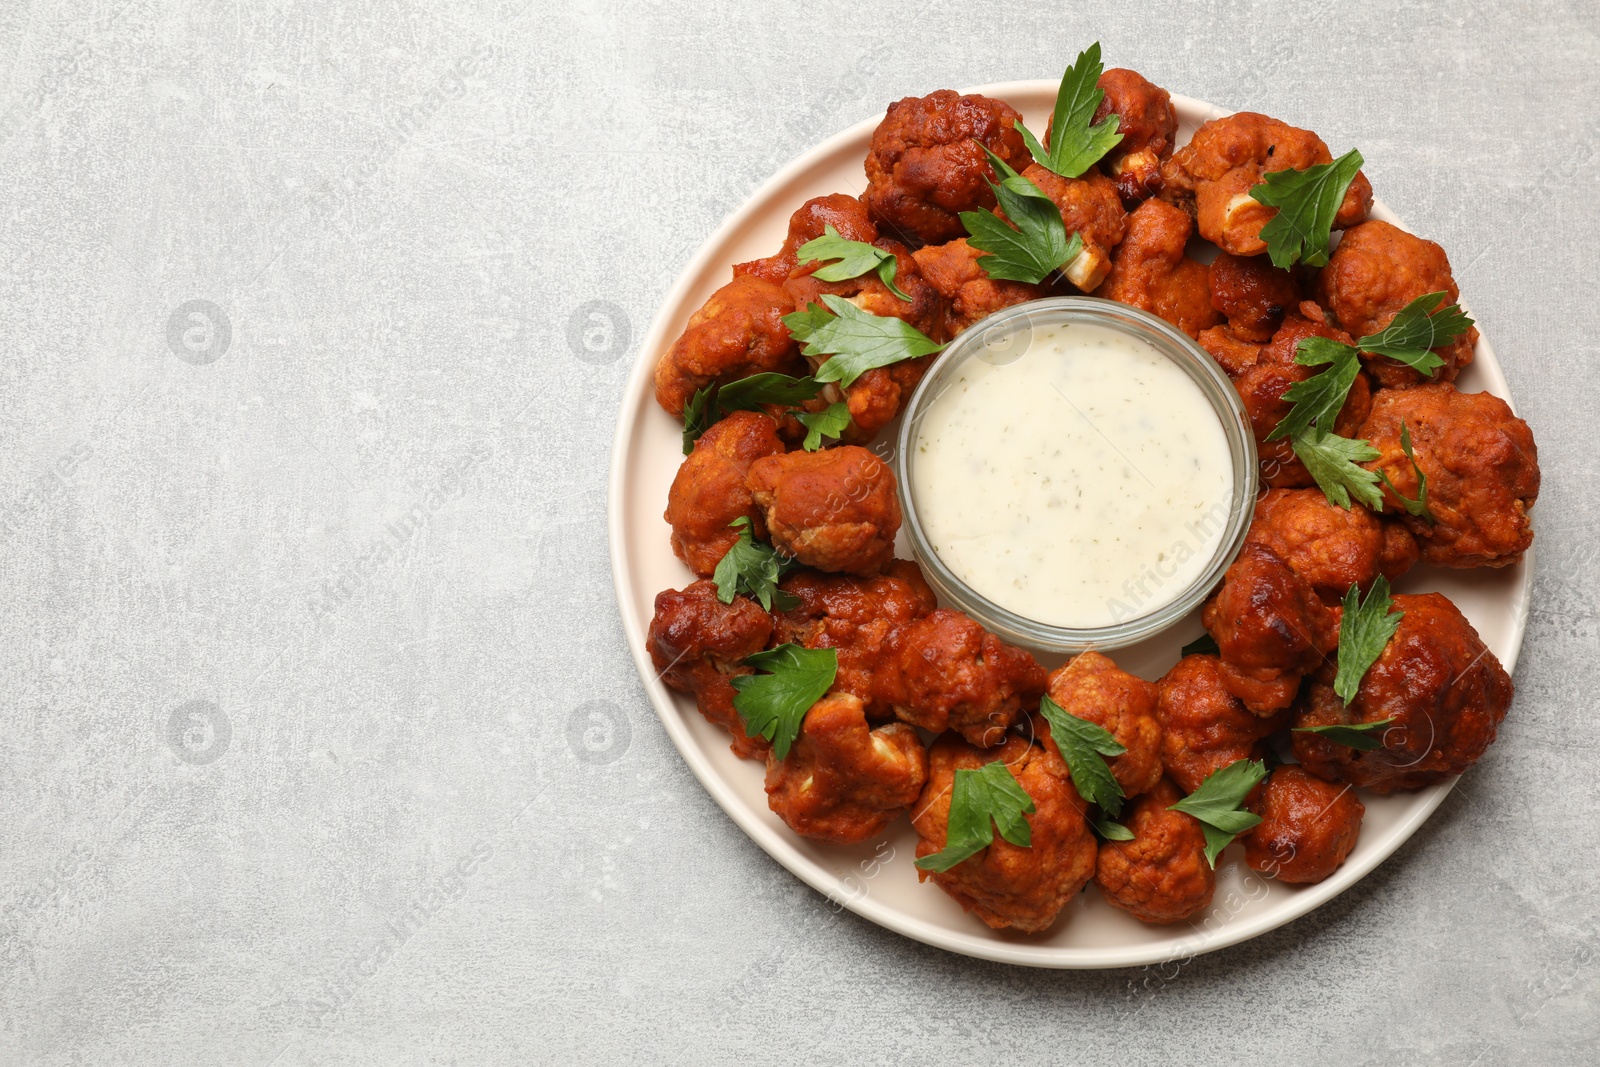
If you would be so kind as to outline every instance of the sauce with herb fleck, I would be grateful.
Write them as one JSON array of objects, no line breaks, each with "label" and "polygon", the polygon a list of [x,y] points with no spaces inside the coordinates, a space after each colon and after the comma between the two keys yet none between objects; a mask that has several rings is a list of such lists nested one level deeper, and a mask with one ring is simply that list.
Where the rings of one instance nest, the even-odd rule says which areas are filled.
[{"label": "sauce with herb fleck", "polygon": [[1064,324],[1036,329],[1026,350],[1012,362],[968,360],[926,409],[915,435],[911,486],[924,534],[943,563],[980,595],[1021,616],[1050,625],[1078,628],[1101,627],[1143,616],[1177,598],[1207,568],[1223,537],[1234,490],[1228,441],[1212,405],[1191,377],[1152,345],[1114,329],[1091,324]]}]

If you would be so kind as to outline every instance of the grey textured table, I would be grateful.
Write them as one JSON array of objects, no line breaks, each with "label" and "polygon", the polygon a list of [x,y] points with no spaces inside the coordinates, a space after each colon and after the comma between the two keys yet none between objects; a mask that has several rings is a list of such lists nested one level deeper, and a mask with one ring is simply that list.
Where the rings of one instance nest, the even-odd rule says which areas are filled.
[{"label": "grey textured table", "polygon": [[[0,652],[8,706],[0,752],[0,1063],[980,1062],[1592,1063],[1600,1036],[1597,583],[1596,380],[1600,9],[1590,3],[1073,5],[667,2],[552,11],[520,0],[104,1],[0,7],[0,342],[4,349]],[[1498,744],[1422,831],[1357,888],[1286,929],[1177,968],[1047,974],[973,962],[912,943],[830,907],[746,840],[692,779],[652,715],[627,654],[612,597],[604,531],[606,463],[620,391],[648,317],[695,246],[772,171],[810,144],[909,93],[1057,73],[1076,50],[1098,37],[1109,61],[1223,106],[1263,108],[1365,153],[1376,191],[1421,233],[1443,242],[1539,439],[1544,472],[1536,594],[1513,707]]]}]

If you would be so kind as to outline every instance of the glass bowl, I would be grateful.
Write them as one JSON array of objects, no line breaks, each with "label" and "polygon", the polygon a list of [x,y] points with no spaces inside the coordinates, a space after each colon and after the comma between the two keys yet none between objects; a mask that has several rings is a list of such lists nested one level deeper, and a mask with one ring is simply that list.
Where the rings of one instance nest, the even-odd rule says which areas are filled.
[{"label": "glass bowl", "polygon": [[[1253,432],[1238,393],[1222,370],[1195,341],[1162,319],[1129,305],[1094,297],[1059,297],[1031,301],[996,312],[963,332],[936,358],[911,397],[900,426],[896,460],[899,498],[908,535],[928,580],[944,600],[1008,641],[1050,651],[1065,652],[1118,648],[1142,641],[1182,620],[1206,598],[1238,553],[1252,517],[1258,482],[1258,459]],[[1171,600],[1144,613],[1103,626],[1076,628],[1046,623],[1017,614],[980,594],[954,573],[934,551],[919,519],[914,474],[918,452],[913,441],[922,418],[956,372],[973,358],[1001,364],[1018,360],[1028,349],[1034,330],[1068,323],[1090,324],[1121,332],[1147,343],[1182,369],[1206,396],[1222,427],[1231,459],[1233,494],[1223,527],[1207,566]]]}]

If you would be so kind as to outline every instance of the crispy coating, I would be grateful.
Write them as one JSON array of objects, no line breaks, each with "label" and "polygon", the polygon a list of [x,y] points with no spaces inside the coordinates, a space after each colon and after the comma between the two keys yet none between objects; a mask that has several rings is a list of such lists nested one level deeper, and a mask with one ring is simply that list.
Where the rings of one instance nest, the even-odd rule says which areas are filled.
[{"label": "crispy coating", "polygon": [[873,135],[865,166],[868,185],[864,198],[876,222],[891,235],[910,244],[936,244],[954,239],[966,233],[958,217],[961,211],[993,208],[996,201],[988,183],[995,177],[980,144],[1020,172],[1031,158],[1014,126],[1021,116],[1005,102],[977,95],[962,96],[951,90],[940,90],[922,98],[908,97],[891,105]]},{"label": "crispy coating", "polygon": [[1252,808],[1263,820],[1243,836],[1246,862],[1253,869],[1289,884],[1313,884],[1328,878],[1346,859],[1357,843],[1365,807],[1349,786],[1326,782],[1297,766],[1285,765],[1272,771]]},{"label": "crispy coating", "polygon": [[753,460],[785,451],[774,420],[759,412],[737,411],[714,424],[702,435],[691,454],[685,459],[671,485],[665,519],[672,527],[671,542],[674,552],[700,577],[709,577],[727,551],[739,538],[740,532],[729,525],[741,516],[750,518],[754,535],[765,537],[765,524],[746,484],[746,475]]},{"label": "crispy coating", "polygon": [[[1418,296],[1441,291],[1446,293],[1446,304],[1455,302],[1460,294],[1445,252],[1438,243],[1418,238],[1382,220],[1369,220],[1347,231],[1315,282],[1318,299],[1354,338],[1383,331],[1403,307]],[[1382,387],[1407,387],[1426,380],[1452,382],[1463,367],[1471,363],[1478,332],[1474,326],[1454,342],[1434,351],[1446,362],[1428,379],[1407,365],[1382,355],[1364,355],[1364,365]]]},{"label": "crispy coating", "polygon": [[800,364],[798,349],[781,318],[795,309],[782,287],[754,276],[741,276],[716,291],[691,317],[684,332],[658,362],[655,373],[657,403],[677,417],[694,392],[714,382],[724,383],[764,371],[794,372]]},{"label": "crispy coating", "polygon": [[1027,650],[1008,645],[962,613],[948,609],[938,609],[892,632],[883,645],[882,661],[876,676],[877,695],[902,721],[936,732],[954,730],[975,746],[990,747],[1001,744],[1010,726],[1036,705],[1047,684],[1047,674]]},{"label": "crispy coating", "polygon": [[1096,124],[1115,112],[1123,140],[1103,158],[1100,164],[1115,180],[1117,190],[1123,201],[1130,209],[1158,192],[1162,186],[1161,166],[1171,155],[1176,137],[1177,117],[1168,92],[1150,82],[1136,72],[1123,68],[1113,68],[1103,72],[1096,85],[1106,94],[1091,120]]},{"label": "crispy coating", "polygon": [[1440,593],[1394,596],[1394,607],[1405,613],[1395,634],[1364,677],[1354,700],[1347,707],[1333,689],[1332,665],[1311,680],[1297,707],[1295,727],[1394,721],[1381,734],[1383,747],[1372,751],[1357,751],[1314,734],[1292,733],[1294,756],[1310,772],[1325,779],[1372,789],[1380,793],[1417,789],[1449,779],[1471,767],[1493,742],[1513,696],[1513,681],[1457,607]]},{"label": "crispy coating", "polygon": [[[1200,235],[1232,255],[1251,256],[1266,252],[1266,244],[1259,237],[1262,226],[1276,215],[1277,209],[1260,204],[1249,196],[1249,190],[1261,182],[1264,173],[1328,163],[1333,159],[1325,143],[1313,133],[1254,112],[1242,112],[1202,124],[1187,145],[1175,152],[1162,168],[1163,195],[1196,214]],[[1334,221],[1334,229],[1350,228],[1365,219],[1372,203],[1372,189],[1364,174],[1358,173],[1348,189]]]},{"label": "crispy coating", "polygon": [[1224,577],[1222,587],[1202,609],[1202,622],[1220,647],[1220,673],[1224,686],[1257,715],[1269,715],[1291,705],[1303,676],[1318,669],[1337,647],[1338,617],[1317,595],[1310,584],[1294,572],[1276,552],[1259,542],[1247,543]]},{"label": "crispy coating", "polygon": [[1135,835],[1132,841],[1105,841],[1099,848],[1095,881],[1108,902],[1147,923],[1164,924],[1185,920],[1210,904],[1215,888],[1215,872],[1205,855],[1205,838],[1200,822],[1184,812],[1168,810],[1183,797],[1171,780],[1162,778],[1151,791],[1135,800],[1118,820]]},{"label": "crispy coating", "polygon": [[1213,305],[1206,267],[1185,254],[1186,243],[1193,231],[1193,220],[1184,212],[1163,200],[1146,200],[1129,216],[1126,237],[1113,253],[1111,271],[1095,295],[1136,306],[1161,317],[1194,338],[1221,320]]},{"label": "crispy coating", "polygon": [[1263,343],[1270,341],[1289,313],[1297,308],[1302,299],[1299,284],[1290,271],[1274,267],[1267,257],[1242,257],[1220,252],[1208,268],[1212,307],[1226,317],[1232,336],[1241,341]]},{"label": "crispy coating", "polygon": [[[1530,429],[1501,399],[1488,393],[1462,393],[1442,382],[1400,390],[1380,390],[1360,431],[1382,455],[1366,467],[1384,471],[1401,493],[1414,500],[1418,494],[1418,478],[1400,443],[1402,423],[1410,432],[1417,464],[1426,476],[1432,522],[1421,516],[1400,516],[1418,540],[1424,561],[1449,568],[1502,567],[1518,562],[1534,538],[1529,511],[1537,499],[1541,478],[1536,446]],[[1402,512],[1393,491],[1384,486],[1385,508]]]},{"label": "crispy coating", "polygon": [[770,744],[763,737],[747,738],[742,720],[732,703],[735,692],[729,678],[754,672],[743,664],[743,659],[766,648],[773,632],[772,618],[753,601],[737,595],[729,605],[719,602],[714,582],[703,578],[680,591],[666,590],[655,596],[655,613],[646,640],[655,669],[668,687],[695,696],[699,710],[711,722],[726,729],[733,737],[732,750],[742,758],[762,759]]},{"label": "crispy coating", "polygon": [[1252,714],[1224,685],[1219,658],[1211,655],[1196,654],[1184,657],[1158,682],[1157,717],[1161,724],[1163,764],[1167,773],[1185,794],[1197,790],[1208,775],[1241,759],[1260,759],[1266,752],[1265,738],[1283,725],[1287,716],[1266,719]]},{"label": "crispy coating", "polygon": [[1013,734],[1001,746],[984,750],[972,747],[953,734],[944,734],[935,741],[929,754],[929,779],[911,814],[919,838],[918,859],[941,851],[946,843],[955,772],[959,769],[975,770],[992,761],[1002,760],[1035,804],[1036,812],[1024,816],[1030,828],[1030,846],[1015,846],[996,832],[992,844],[944,873],[919,870],[919,881],[930,878],[964,908],[992,928],[1039,932],[1050,927],[1061,910],[1087,883],[1095,871],[1096,845],[1084,814],[1087,807],[1070,781],[1067,768],[1058,755]]},{"label": "crispy coating", "polygon": [[[1153,788],[1162,775],[1160,725],[1156,715],[1157,691],[1154,685],[1118,668],[1110,658],[1095,652],[1084,652],[1049,675],[1047,691],[1051,699],[1069,714],[1105,728],[1128,751],[1105,761],[1126,797],[1132,797]],[[1039,741],[1048,749],[1055,748],[1047,725],[1041,716],[1037,721],[1043,733]]]},{"label": "crispy coating", "polygon": [[1110,251],[1122,241],[1127,231],[1127,215],[1113,181],[1094,168],[1077,179],[1064,178],[1033,162],[1021,173],[1031,181],[1060,209],[1067,234],[1077,233],[1083,243],[1083,251],[1061,268],[1063,276],[1081,291],[1090,292],[1100,285],[1111,268]]},{"label": "crispy coating", "polygon": [[1254,518],[1247,534],[1247,541],[1267,546],[1328,603],[1339,603],[1353,583],[1366,590],[1380,574],[1392,580],[1406,572],[1419,558],[1415,538],[1399,521],[1383,518],[1362,507],[1342,508],[1328,501],[1321,489],[1271,489],[1257,502]]},{"label": "crispy coating", "polygon": [[835,692],[824,697],[807,712],[799,735],[783,761],[769,750],[765,785],[769,806],[791,829],[802,836],[835,844],[857,844],[876,836],[918,799],[927,778],[927,755],[915,729],[897,722],[870,730],[860,700],[848,693]]},{"label": "crispy coating", "polygon": [[[1260,348],[1256,359],[1233,379],[1249,416],[1257,442],[1262,482],[1273,487],[1297,487],[1314,485],[1314,480],[1296,455],[1288,438],[1269,442],[1268,437],[1293,406],[1283,395],[1294,385],[1315,375],[1324,368],[1303,366],[1294,361],[1299,340],[1318,335],[1349,344],[1350,336],[1324,322],[1322,310],[1312,301],[1304,301],[1299,314],[1289,315],[1271,343]],[[1370,409],[1373,394],[1364,374],[1358,373],[1332,429],[1343,436],[1354,436]]]},{"label": "crispy coating", "polygon": [[776,643],[797,643],[809,649],[835,648],[839,666],[833,690],[851,693],[864,703],[868,716],[876,719],[893,717],[889,706],[878,697],[874,680],[882,659],[883,644],[891,632],[932,612],[936,606],[936,599],[915,561],[893,559],[879,576],[864,578],[803,569],[790,574],[780,584],[780,588],[799,599],[796,607],[776,613]]},{"label": "crispy coating", "polygon": [[746,481],[757,505],[763,509],[769,537],[775,548],[818,570],[873,576],[893,558],[894,541],[902,519],[894,477],[888,466],[868,449],[848,445],[816,452],[794,452],[760,458],[751,464]]},{"label": "crispy coating", "polygon": [[1045,287],[1021,282],[990,279],[981,265],[981,252],[962,238],[943,244],[921,248],[914,255],[923,277],[947,300],[944,336],[953,337],[989,314],[1007,307],[1049,295]]},{"label": "crispy coating", "polygon": [[734,265],[734,276],[753,275],[775,284],[784,283],[798,268],[798,249],[807,242],[824,235],[830,224],[843,239],[875,244],[879,236],[877,228],[870,218],[865,204],[856,197],[840,192],[810,199],[791,215],[785,240],[777,253],[772,256]]}]

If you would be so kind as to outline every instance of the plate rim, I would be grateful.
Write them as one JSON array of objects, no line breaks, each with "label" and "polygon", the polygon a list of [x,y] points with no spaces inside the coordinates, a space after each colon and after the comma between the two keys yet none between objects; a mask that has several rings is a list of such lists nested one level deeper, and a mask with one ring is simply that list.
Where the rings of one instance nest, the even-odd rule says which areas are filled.
[{"label": "plate rim", "polygon": [[[1356,884],[1409,840],[1440,806],[1458,778],[1412,794],[1420,801],[1391,828],[1384,843],[1316,885],[1302,887],[1278,909],[1230,922],[1197,940],[1192,950],[1177,955],[1170,940],[1118,947],[1065,947],[1005,941],[949,929],[907,913],[868,894],[856,895],[837,877],[800,852],[798,844],[753,813],[694,742],[672,693],[657,676],[644,639],[649,624],[631,607],[631,566],[625,551],[624,463],[638,422],[654,403],[652,354],[659,351],[685,297],[713,254],[757,214],[770,195],[878,126],[881,116],[870,116],[814,144],[768,177],[702,241],[662,298],[638,348],[624,385],[608,463],[607,510],[608,545],[615,596],[629,653],[656,714],[680,756],[719,807],[764,852],[827,899],[884,928],[945,951],[1000,963],[1050,969],[1093,970],[1142,966],[1192,958],[1253,939],[1306,915]],[[1524,556],[1522,581],[1513,608],[1509,654],[1501,659],[1508,674],[1514,671],[1526,631],[1535,551],[1531,547]],[[1048,92],[1057,85],[1054,79],[1029,79],[984,84],[959,91],[1005,99],[1007,95]],[[1515,408],[1515,402],[1491,343],[1480,337],[1479,370],[1487,376],[1487,389]],[[1234,113],[1207,102],[1172,92],[1174,109],[1205,121]],[[1374,214],[1400,221],[1381,201],[1374,200]]]}]

